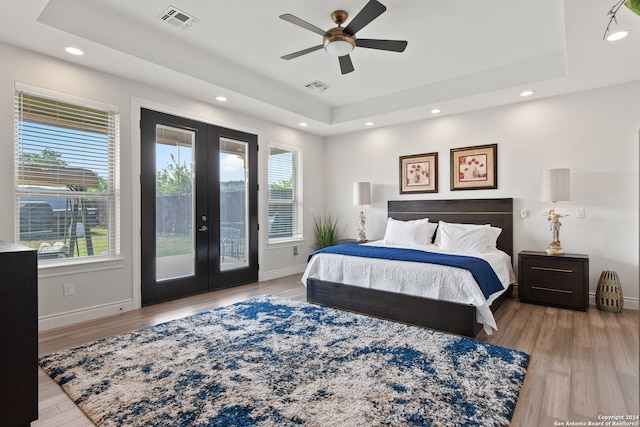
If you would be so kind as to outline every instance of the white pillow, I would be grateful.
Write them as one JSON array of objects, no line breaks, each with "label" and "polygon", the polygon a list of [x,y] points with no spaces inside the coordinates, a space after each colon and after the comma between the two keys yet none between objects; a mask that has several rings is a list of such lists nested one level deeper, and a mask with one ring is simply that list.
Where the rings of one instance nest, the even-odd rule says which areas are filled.
[{"label": "white pillow", "polygon": [[441,246],[441,236],[443,228],[454,228],[460,230],[477,229],[487,227],[489,227],[489,224],[482,225],[474,224],[452,223],[442,221],[438,221],[438,228],[436,232],[435,244]]},{"label": "white pillow", "polygon": [[494,227],[489,224],[480,225],[478,224],[449,223],[443,221],[439,221],[434,244],[441,246],[441,231],[445,228],[451,228],[461,230],[468,230],[483,229],[486,231],[485,240],[487,248],[494,249],[496,248],[498,236],[501,234],[502,228]]},{"label": "white pillow", "polygon": [[496,249],[497,247],[497,240],[500,235],[502,231],[502,229],[497,227],[489,226],[486,231],[487,244],[487,248],[492,249]]},{"label": "white pillow", "polygon": [[441,242],[440,246],[442,249],[456,252],[469,253],[481,253],[486,251],[487,247],[487,233],[488,227],[474,228],[469,228],[443,227],[441,231]]},{"label": "white pillow", "polygon": [[437,226],[435,223],[429,223],[427,218],[418,220],[404,221],[396,220],[392,218],[388,218],[387,225],[383,242],[389,244],[413,246],[418,245],[424,246],[431,245],[433,235]]}]

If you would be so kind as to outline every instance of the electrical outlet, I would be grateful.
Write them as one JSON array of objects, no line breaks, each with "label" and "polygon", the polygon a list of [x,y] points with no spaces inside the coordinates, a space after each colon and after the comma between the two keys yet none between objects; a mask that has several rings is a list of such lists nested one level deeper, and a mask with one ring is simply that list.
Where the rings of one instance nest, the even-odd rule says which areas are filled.
[{"label": "electrical outlet", "polygon": [[75,295],[75,287],[74,283],[64,283],[63,288],[63,294],[66,298],[66,296],[71,296]]},{"label": "electrical outlet", "polygon": [[585,209],[583,208],[576,208],[575,210],[576,218],[585,218]]},{"label": "electrical outlet", "polygon": [[293,255],[296,256],[298,255],[298,248],[297,246],[293,246]]}]

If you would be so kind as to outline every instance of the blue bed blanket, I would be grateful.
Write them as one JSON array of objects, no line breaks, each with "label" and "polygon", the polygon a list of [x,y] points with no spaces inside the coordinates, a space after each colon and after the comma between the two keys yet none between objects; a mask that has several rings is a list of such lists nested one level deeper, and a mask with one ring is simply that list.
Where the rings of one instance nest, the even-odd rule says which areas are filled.
[{"label": "blue bed blanket", "polygon": [[308,257],[309,262],[314,255],[322,253],[337,254],[370,258],[427,263],[443,265],[468,270],[478,284],[486,300],[493,294],[504,289],[504,288],[492,267],[488,262],[482,259],[474,257],[428,252],[413,249],[351,244],[327,247],[314,252]]}]

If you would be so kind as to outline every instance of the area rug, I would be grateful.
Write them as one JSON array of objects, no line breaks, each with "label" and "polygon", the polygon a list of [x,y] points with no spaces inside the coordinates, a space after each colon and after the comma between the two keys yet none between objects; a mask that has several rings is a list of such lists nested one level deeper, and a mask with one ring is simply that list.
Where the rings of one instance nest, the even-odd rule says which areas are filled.
[{"label": "area rug", "polygon": [[243,302],[42,357],[39,364],[97,426],[433,426],[468,425],[491,426],[508,425],[512,417],[530,357],[525,353],[425,329],[276,297],[262,296]]}]

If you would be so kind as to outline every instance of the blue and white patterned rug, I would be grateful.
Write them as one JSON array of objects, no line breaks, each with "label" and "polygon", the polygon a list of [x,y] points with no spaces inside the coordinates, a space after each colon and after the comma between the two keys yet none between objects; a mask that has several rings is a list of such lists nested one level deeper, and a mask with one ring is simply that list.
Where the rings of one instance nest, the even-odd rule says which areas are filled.
[{"label": "blue and white patterned rug", "polygon": [[41,357],[40,365],[98,426],[368,426],[508,425],[512,417],[530,357],[524,353],[424,329],[275,297],[256,297],[251,300]]}]

